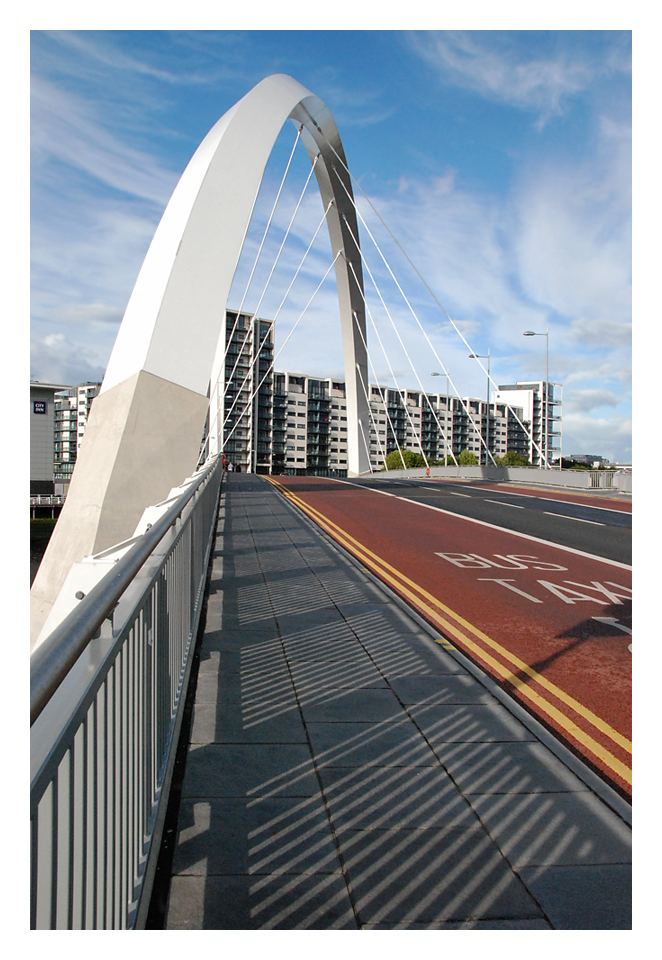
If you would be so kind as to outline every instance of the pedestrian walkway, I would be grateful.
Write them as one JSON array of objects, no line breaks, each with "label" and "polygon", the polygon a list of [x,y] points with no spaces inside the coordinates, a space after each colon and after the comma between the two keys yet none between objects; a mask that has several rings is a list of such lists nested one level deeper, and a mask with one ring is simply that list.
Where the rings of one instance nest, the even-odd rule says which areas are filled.
[{"label": "pedestrian walkway", "polygon": [[184,777],[166,923],[167,929],[629,929],[631,925],[630,830],[624,801],[603,802],[575,760],[566,764],[548,748],[549,736],[519,708],[509,709],[496,687],[456,652],[435,643],[434,634],[366,574],[261,477],[233,473],[224,482],[189,749]]}]

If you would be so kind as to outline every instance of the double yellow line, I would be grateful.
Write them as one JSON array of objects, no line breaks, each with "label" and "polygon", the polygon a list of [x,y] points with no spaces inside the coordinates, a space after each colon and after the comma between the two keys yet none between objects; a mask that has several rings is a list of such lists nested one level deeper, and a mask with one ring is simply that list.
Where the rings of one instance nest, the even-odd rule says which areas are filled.
[{"label": "double yellow line", "polygon": [[529,680],[550,694],[627,753],[632,754],[632,742],[620,734],[602,719],[497,642],[492,639],[354,538],[344,530],[271,477],[266,477],[286,498],[300,509],[342,546],[408,601],[442,632],[454,638],[460,646],[470,651],[534,706],[556,722],[563,730],[627,783],[632,784],[632,769],[621,761],[530,685]]}]

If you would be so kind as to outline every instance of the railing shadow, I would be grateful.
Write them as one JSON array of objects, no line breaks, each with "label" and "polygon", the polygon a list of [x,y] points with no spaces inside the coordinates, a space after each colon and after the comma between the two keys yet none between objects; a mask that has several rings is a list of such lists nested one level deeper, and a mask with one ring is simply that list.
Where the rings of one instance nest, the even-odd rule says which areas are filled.
[{"label": "railing shadow", "polygon": [[[202,650],[191,745],[184,784],[167,928],[172,929],[546,929],[554,927],[627,928],[629,828],[449,656],[421,639],[420,630],[386,605],[362,602],[354,573],[337,571],[314,546],[315,572],[301,557],[309,547],[286,556],[283,529],[256,494],[252,509],[260,510],[259,536],[230,510],[224,529],[223,582],[219,579]],[[259,559],[250,559],[249,536],[260,543]]]}]

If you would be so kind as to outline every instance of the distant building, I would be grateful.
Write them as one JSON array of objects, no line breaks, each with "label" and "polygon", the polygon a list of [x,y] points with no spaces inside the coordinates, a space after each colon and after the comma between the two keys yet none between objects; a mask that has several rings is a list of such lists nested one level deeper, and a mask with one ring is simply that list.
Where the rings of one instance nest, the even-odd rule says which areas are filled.
[{"label": "distant building", "polygon": [[567,459],[571,460],[577,463],[586,464],[598,468],[609,463],[608,459],[599,455],[587,454],[583,454],[579,455],[575,454],[571,454]]},{"label": "distant building", "polygon": [[224,449],[225,459],[243,472],[270,473],[272,450],[273,370],[274,332],[273,322],[260,319],[248,314],[226,311],[225,396],[220,398],[218,420],[223,425]]},{"label": "distant building", "polygon": [[530,425],[531,439],[528,444],[528,458],[534,466],[543,466],[546,459],[549,466],[556,460],[560,461],[562,450],[562,388],[560,384],[543,381],[524,381],[509,385],[500,385],[496,391],[491,391],[492,402],[513,404],[523,409],[523,417]]},{"label": "distant building", "polygon": [[[244,312],[226,311],[225,395],[219,399],[217,413],[207,420],[206,433],[222,433],[224,459],[243,472],[346,476],[348,467],[347,440],[348,432],[345,381],[341,379],[312,377],[306,374],[274,371],[274,323]],[[560,456],[561,400],[554,395],[555,384],[540,381],[501,386],[491,394],[491,402],[469,397],[461,398],[369,383],[369,421],[363,441],[368,447],[371,470],[380,471],[388,454],[399,449],[421,454],[429,461],[452,460],[468,449],[483,465],[510,452],[518,453],[535,465],[542,463],[537,447],[552,460]],[[101,384],[90,382],[73,387],[50,385],[51,449],[50,482],[62,484],[61,491],[66,493],[94,398],[98,395]],[[208,437],[202,439],[201,460],[207,455]]]},{"label": "distant building", "polygon": [[[487,420],[487,402],[475,399],[451,397],[369,384],[369,432],[365,440],[368,445],[372,470],[381,470],[388,454],[399,449],[421,454],[429,461],[457,457],[465,448],[484,461]],[[274,413],[272,471],[294,473],[317,472],[345,476],[347,471],[347,418],[344,380],[315,378],[287,373],[275,373],[274,378]],[[529,447],[522,408],[508,409],[505,404],[490,404],[489,449],[495,459],[510,450],[527,455]]]},{"label": "distant building", "polygon": [[88,382],[62,390],[54,397],[54,431],[51,451],[53,479],[56,484],[62,484],[65,494],[72,475],[81,441],[85,431],[93,399],[98,395],[101,385],[97,382]]},{"label": "distant building", "polygon": [[30,381],[30,493],[34,495],[49,495],[54,493],[53,447],[54,440],[55,406],[54,397],[57,392],[70,389],[68,385]]},{"label": "distant building", "polygon": [[[228,310],[226,317],[225,397],[220,399],[217,423],[223,424],[223,449],[227,463],[247,472],[335,475],[347,475],[347,409],[344,379],[312,377],[303,373],[273,371],[274,341],[273,322]],[[486,462],[485,440],[494,459],[512,450],[530,459],[531,445],[526,432],[531,426],[519,396],[507,395],[510,406],[504,401],[490,403],[489,418],[487,401],[470,398],[458,398],[372,384],[368,385],[370,420],[364,441],[369,449],[371,469],[380,471],[388,454],[399,448],[421,453],[430,461],[456,456],[468,448],[482,463]],[[212,431],[218,430],[212,417]]]}]

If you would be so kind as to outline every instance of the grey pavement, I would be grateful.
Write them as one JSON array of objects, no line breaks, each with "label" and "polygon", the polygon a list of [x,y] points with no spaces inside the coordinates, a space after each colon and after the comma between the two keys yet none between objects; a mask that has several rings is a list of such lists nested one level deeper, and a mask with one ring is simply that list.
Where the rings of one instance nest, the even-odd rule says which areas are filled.
[{"label": "grey pavement", "polygon": [[440,648],[429,630],[260,477],[230,473],[224,481],[189,748],[183,784],[166,922],[169,930],[247,929],[449,929],[631,929],[631,830],[621,804],[561,752],[550,749],[549,735],[513,706],[459,654]]}]

